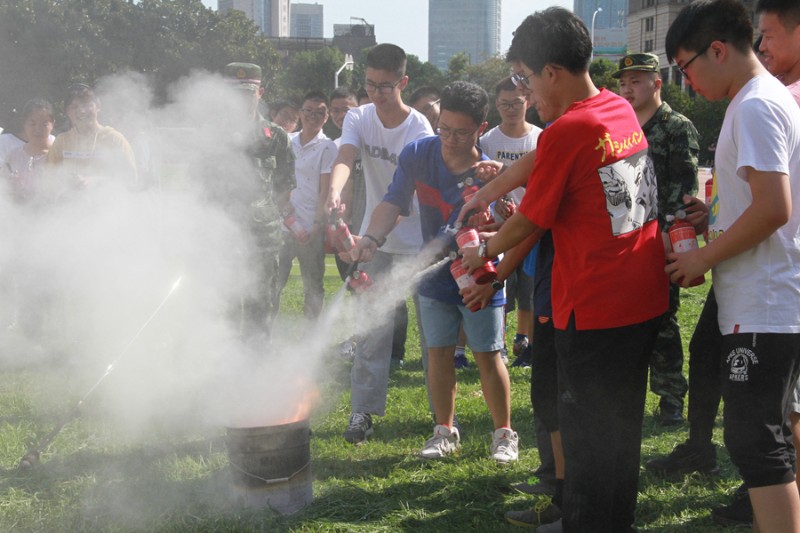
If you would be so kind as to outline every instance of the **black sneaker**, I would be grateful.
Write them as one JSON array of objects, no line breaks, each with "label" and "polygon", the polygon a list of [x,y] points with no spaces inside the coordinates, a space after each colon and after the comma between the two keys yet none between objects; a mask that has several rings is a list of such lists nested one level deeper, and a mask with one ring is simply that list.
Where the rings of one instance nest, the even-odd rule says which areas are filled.
[{"label": "black sneaker", "polygon": [[555,495],[556,489],[555,480],[544,480],[536,478],[532,478],[527,481],[510,485],[511,488],[518,492],[532,495],[547,495],[551,496]]},{"label": "black sneaker", "polygon": [[371,415],[367,413],[362,413],[356,412],[351,414],[348,426],[343,435],[346,441],[353,444],[358,444],[364,442],[373,432]]},{"label": "black sneaker", "polygon": [[729,505],[713,508],[711,511],[711,518],[715,523],[726,526],[742,526],[751,527],[753,523],[753,512],[751,503],[746,489],[743,484],[734,494],[732,501]]},{"label": "black sneaker", "polygon": [[535,500],[533,505],[530,509],[517,511],[507,511],[504,516],[507,522],[517,526],[530,528],[552,523],[558,521],[561,517],[561,512],[557,505],[555,505],[549,497],[542,497]]},{"label": "black sneaker", "polygon": [[684,420],[682,410],[682,405],[678,404],[675,402],[662,398],[659,403],[658,422],[661,426],[672,426],[681,424]]},{"label": "black sneaker", "polygon": [[698,472],[705,475],[715,475],[719,473],[716,458],[716,451],[714,445],[710,443],[706,445],[696,445],[687,441],[677,445],[669,455],[651,459],[645,463],[645,468],[649,471],[665,476],[674,475],[681,475],[693,472]]}]

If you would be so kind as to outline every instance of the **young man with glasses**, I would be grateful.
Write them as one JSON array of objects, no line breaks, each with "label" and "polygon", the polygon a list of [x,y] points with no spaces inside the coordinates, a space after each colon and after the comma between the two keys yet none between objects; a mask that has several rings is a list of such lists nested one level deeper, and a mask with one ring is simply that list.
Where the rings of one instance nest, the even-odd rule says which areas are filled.
[{"label": "young man with glasses", "polygon": [[[511,166],[523,156],[535,148],[541,129],[525,120],[528,107],[527,99],[510,77],[506,77],[495,86],[495,105],[501,117],[501,123],[484,134],[479,141],[479,145],[490,159],[501,162],[506,166]],[[517,358],[511,366],[530,366],[530,355],[527,350],[532,333],[533,323],[533,277],[526,274],[521,264],[507,280],[507,300],[506,313],[513,311],[517,305],[517,331],[513,345],[513,353]],[[519,206],[525,191],[525,187],[519,187],[507,195],[515,205]],[[507,213],[501,213],[495,203],[495,212],[502,219],[507,218]]]},{"label": "young man with glasses", "polygon": [[[355,160],[360,152],[366,187],[365,221],[359,234],[364,235],[364,226],[388,188],[397,165],[397,158],[404,146],[413,140],[434,134],[425,116],[403,103],[401,93],[409,80],[405,74],[406,56],[402,48],[392,44],[378,44],[367,53],[365,87],[373,103],[349,110],[345,118],[339,151],[332,170],[327,210],[337,209],[342,202],[341,192],[351,174]],[[352,414],[343,438],[351,443],[361,443],[373,432],[372,415],[384,416],[385,412],[393,334],[392,320],[387,320],[380,326],[373,329],[357,347],[351,374],[351,400]],[[412,209],[407,216],[397,221],[397,226],[370,263],[365,263],[362,268],[372,280],[378,281],[386,276],[395,260],[418,253],[422,242],[418,209]]]},{"label": "young man with glasses", "polygon": [[754,513],[754,531],[800,531],[800,499],[793,469],[794,457],[787,420],[788,403],[800,371],[800,286],[795,267],[800,261],[800,211],[793,207],[800,188],[800,110],[788,90],[763,67],[752,50],[753,34],[750,15],[740,2],[733,0],[700,0],[684,8],[669,28],[666,39],[666,56],[683,70],[694,90],[710,100],[730,99],[716,147],[714,185],[711,208],[697,232],[708,229],[710,241],[706,247],[683,254],[670,254],[667,270],[673,281],[684,283],[712,269],[717,306],[717,320],[722,338],[722,396],[724,400],[725,443],[747,486]]},{"label": "young man with glasses", "polygon": [[642,424],[649,362],[660,318],[667,309],[668,283],[663,270],[665,254],[657,219],[656,180],[647,150],[647,142],[630,104],[616,94],[595,87],[588,73],[592,44],[587,27],[572,13],[556,6],[529,16],[516,31],[508,55],[520,82],[531,88],[533,103],[541,119],[551,124],[540,134],[535,161],[519,211],[480,246],[461,249],[471,269],[524,241],[539,238],[550,228],[555,249],[552,279],[552,306],[558,367],[558,422],[566,465],[561,513],[563,521],[539,527],[539,531],[571,531],[616,532],[632,530],[637,496]]},{"label": "young man with glasses", "polygon": [[[410,214],[416,192],[419,199],[423,241],[434,249],[457,248],[454,236],[445,230],[454,223],[463,202],[462,189],[465,183],[474,183],[474,165],[486,157],[475,143],[487,125],[488,97],[482,88],[469,82],[455,82],[442,89],[438,135],[414,141],[405,147],[399,156],[397,169],[388,192],[373,212],[365,236],[371,236],[358,242],[356,258],[361,261],[369,261],[377,251],[379,242],[393,234],[396,218]],[[493,291],[488,305],[474,312],[465,306],[447,263],[420,281],[419,292],[421,322],[428,348],[428,382],[436,419],[433,435],[420,450],[421,458],[432,459],[445,457],[458,449],[460,434],[453,422],[456,387],[454,354],[459,328],[462,323],[479,369],[484,397],[493,419],[493,437],[490,455],[496,462],[517,461],[518,438],[510,424],[510,384],[507,370],[499,355],[503,344],[503,306],[506,300],[501,286],[486,285],[486,291]]]},{"label": "young man with glasses", "polygon": [[432,86],[424,86],[416,89],[412,94],[409,100],[409,105],[424,115],[428,120],[434,130],[438,127],[438,122],[440,114],[440,108],[439,104],[440,96],[440,91],[436,88]]},{"label": "young man with glasses", "polygon": [[329,187],[331,167],[337,153],[336,145],[321,131],[328,119],[328,98],[320,91],[311,91],[305,95],[300,110],[301,131],[289,135],[295,157],[295,174],[297,185],[291,192],[290,209],[305,232],[298,235],[284,227],[284,240],[279,257],[279,290],[276,310],[279,306],[280,295],[288,280],[294,258],[298,258],[304,289],[304,316],[310,319],[316,318],[322,310],[324,295],[323,279],[325,270],[324,245],[325,203]]}]

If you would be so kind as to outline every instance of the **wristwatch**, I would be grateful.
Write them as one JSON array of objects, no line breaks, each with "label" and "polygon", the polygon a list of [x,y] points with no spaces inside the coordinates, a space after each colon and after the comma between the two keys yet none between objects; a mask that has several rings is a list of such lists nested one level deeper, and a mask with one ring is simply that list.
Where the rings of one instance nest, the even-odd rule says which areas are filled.
[{"label": "wristwatch", "polygon": [[487,241],[481,241],[478,248],[478,256],[484,259],[488,259],[487,254]]},{"label": "wristwatch", "polygon": [[491,281],[491,286],[494,291],[499,291],[503,289],[504,287],[504,282],[499,280],[500,279],[495,279]]}]

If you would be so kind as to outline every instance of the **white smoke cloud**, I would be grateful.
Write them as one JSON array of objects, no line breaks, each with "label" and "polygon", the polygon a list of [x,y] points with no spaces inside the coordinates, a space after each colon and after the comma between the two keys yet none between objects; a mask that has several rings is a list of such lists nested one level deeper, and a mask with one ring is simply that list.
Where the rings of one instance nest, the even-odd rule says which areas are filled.
[{"label": "white smoke cloud", "polygon": [[[251,292],[259,266],[249,231],[217,203],[208,200],[204,184],[235,183],[238,177],[253,170],[243,152],[245,140],[239,121],[247,107],[241,93],[217,75],[199,71],[173,85],[167,105],[153,106],[153,90],[142,75],[126,74],[104,79],[96,87],[101,103],[100,123],[110,124],[125,134],[136,152],[140,178],[134,185],[115,175],[104,176],[85,190],[73,191],[34,206],[13,204],[4,193],[0,198],[0,256],[0,361],[7,369],[36,363],[62,367],[69,391],[89,391],[113,361],[115,365],[89,399],[97,409],[126,422],[132,438],[154,424],[174,421],[181,426],[267,425],[288,421],[314,384],[317,368],[327,355],[330,345],[354,333],[368,333],[392,312],[397,301],[405,298],[423,259],[398,266],[390,281],[367,299],[342,298],[331,304],[318,324],[275,328],[271,347],[241,339],[235,315],[241,295]],[[146,328],[136,335],[179,278],[180,284]],[[64,396],[64,406],[80,398]]]}]

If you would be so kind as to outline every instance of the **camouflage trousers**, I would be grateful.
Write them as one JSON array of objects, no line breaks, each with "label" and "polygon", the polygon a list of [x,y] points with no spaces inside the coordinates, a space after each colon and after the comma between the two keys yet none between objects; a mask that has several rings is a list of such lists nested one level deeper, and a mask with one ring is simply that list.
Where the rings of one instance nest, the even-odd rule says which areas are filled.
[{"label": "camouflage trousers", "polygon": [[670,283],[669,292],[669,309],[663,316],[658,332],[650,364],[650,390],[663,400],[682,407],[688,388],[687,382],[682,372],[684,357],[677,315],[680,305],[680,287]]},{"label": "camouflage trousers", "polygon": [[279,288],[278,283],[278,246],[263,246],[256,252],[255,271],[255,281],[250,293],[241,297],[238,305],[234,312],[240,336],[244,339],[259,343],[269,343],[271,336],[272,324],[277,312],[276,302],[278,301]]}]

